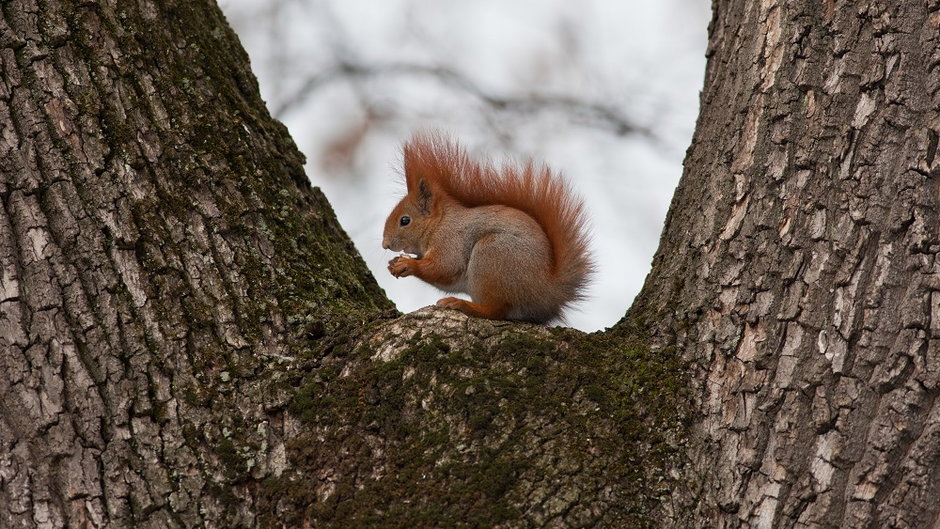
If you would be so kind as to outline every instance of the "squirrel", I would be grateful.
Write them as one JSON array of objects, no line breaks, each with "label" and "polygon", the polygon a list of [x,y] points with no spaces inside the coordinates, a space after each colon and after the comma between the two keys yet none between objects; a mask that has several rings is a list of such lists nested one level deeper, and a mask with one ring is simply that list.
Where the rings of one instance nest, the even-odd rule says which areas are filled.
[{"label": "squirrel", "polygon": [[472,160],[459,145],[440,135],[423,134],[415,136],[404,145],[404,171],[407,193],[389,214],[384,227],[383,248],[406,253],[389,260],[388,269],[394,277],[416,276],[446,292],[470,294],[471,302],[451,296],[439,300],[436,305],[456,309],[475,317],[544,323],[561,319],[564,308],[584,298],[583,292],[594,269],[589,250],[589,240],[583,203],[547,166],[532,163],[508,164],[498,168],[488,161],[479,162]]}]

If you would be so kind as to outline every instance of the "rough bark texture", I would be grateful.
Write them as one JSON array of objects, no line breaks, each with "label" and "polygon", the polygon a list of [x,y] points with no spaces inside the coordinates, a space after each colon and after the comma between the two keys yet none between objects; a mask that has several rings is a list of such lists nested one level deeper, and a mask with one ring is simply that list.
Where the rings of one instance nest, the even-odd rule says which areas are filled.
[{"label": "rough bark texture", "polygon": [[408,528],[417,527],[645,527],[655,525],[649,514],[673,490],[673,480],[664,473],[684,441],[687,400],[682,370],[670,352],[651,353],[635,334],[586,335],[576,331],[477,319],[431,307],[373,328],[355,343],[336,348],[306,375],[288,410],[290,469],[260,484],[262,526],[299,527],[303,526]]},{"label": "rough bark texture", "polygon": [[301,158],[283,128],[267,115],[239,44],[215,6],[204,2],[89,2],[13,0],[0,6],[0,437],[0,527],[154,527],[233,526],[253,520],[253,502],[227,503],[226,461],[236,456],[231,432],[242,432],[242,446],[254,443],[250,469],[262,476],[286,465],[279,404],[290,396],[270,370],[297,354],[295,336],[326,336],[391,308],[335,220],[323,196],[306,184]]},{"label": "rough bark texture", "polygon": [[13,0],[0,5],[0,505],[0,527],[617,527],[650,525],[649,513],[671,488],[663,472],[683,443],[687,401],[681,368],[670,350],[651,351],[635,329],[595,336],[534,326],[475,320],[435,308],[399,320],[341,229],[323,196],[306,182],[299,154],[280,125],[268,116],[242,50],[215,5],[208,1],[108,2]]},{"label": "rough bark texture", "polygon": [[[435,308],[397,319],[320,195],[307,184],[295,146],[264,109],[240,46],[212,2],[184,0],[155,3],[15,0],[0,4],[0,499],[0,527],[634,527],[940,527],[940,344],[940,291],[937,145],[940,128],[940,4],[920,2],[716,1],[701,119],[647,287],[626,319],[609,332],[594,334],[472,319]],[[693,436],[688,438],[689,401],[699,408]]]},{"label": "rough bark texture", "polygon": [[695,466],[688,474],[692,494],[676,496],[671,527],[940,527],[940,285],[937,146],[940,129],[940,3],[933,1],[873,2],[716,0],[710,32],[708,65],[699,123],[650,278],[634,310],[658,323],[654,341],[673,344],[691,364],[701,418],[696,424]]}]

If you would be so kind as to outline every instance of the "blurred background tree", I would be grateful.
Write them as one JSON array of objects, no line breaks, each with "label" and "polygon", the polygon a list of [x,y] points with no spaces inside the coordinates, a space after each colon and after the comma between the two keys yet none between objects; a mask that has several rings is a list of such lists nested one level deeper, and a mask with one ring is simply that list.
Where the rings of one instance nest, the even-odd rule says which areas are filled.
[{"label": "blurred background tree", "polygon": [[620,2],[597,0],[574,3],[559,0],[503,2],[496,0],[471,2],[415,0],[382,1],[280,0],[259,3],[246,0],[224,0],[220,3],[249,53],[264,97],[275,116],[284,122],[307,159],[306,170],[313,184],[322,188],[382,287],[404,312],[432,303],[440,296],[434,288],[415,280],[395,280],[384,268],[391,254],[380,248],[382,221],[404,190],[399,180],[401,143],[417,130],[434,129],[451,133],[476,154],[542,160],[567,176],[585,199],[593,220],[594,245],[600,269],[586,302],[570,313],[568,323],[583,330],[597,330],[615,323],[641,287],[654,253],[694,125],[705,62],[704,53],[709,4],[703,0],[666,0],[662,2]]}]

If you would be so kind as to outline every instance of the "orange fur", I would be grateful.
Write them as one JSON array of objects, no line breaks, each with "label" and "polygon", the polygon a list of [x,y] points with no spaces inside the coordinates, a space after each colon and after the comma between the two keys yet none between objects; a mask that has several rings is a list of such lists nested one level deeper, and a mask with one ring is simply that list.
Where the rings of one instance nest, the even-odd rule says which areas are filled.
[{"label": "orange fur", "polygon": [[474,161],[457,145],[440,136],[418,135],[404,146],[404,164],[408,192],[386,219],[383,241],[384,248],[414,254],[395,257],[389,263],[389,271],[396,277],[415,276],[448,292],[462,292],[470,295],[472,302],[445,297],[437,303],[477,317],[545,322],[558,318],[567,305],[582,298],[582,292],[593,269],[589,254],[583,206],[566,184],[546,167],[530,163],[497,167],[490,163]]},{"label": "orange fur", "polygon": [[571,191],[565,181],[558,177],[545,165],[537,165],[530,161],[521,165],[508,165],[498,168],[488,161],[480,162],[471,159],[461,147],[439,135],[425,134],[416,136],[404,146],[404,161],[406,184],[409,190],[414,189],[420,179],[424,179],[452,199],[466,207],[493,205],[505,205],[522,211],[535,219],[548,237],[552,250],[552,274],[571,291],[570,303],[583,298],[583,287],[594,268],[588,255],[589,239],[586,228],[587,223],[583,205]]}]

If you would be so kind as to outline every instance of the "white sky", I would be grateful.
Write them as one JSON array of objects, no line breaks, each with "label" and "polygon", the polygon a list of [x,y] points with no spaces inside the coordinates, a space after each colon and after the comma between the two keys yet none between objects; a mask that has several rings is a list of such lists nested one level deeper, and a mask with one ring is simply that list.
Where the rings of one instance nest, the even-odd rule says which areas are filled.
[{"label": "white sky", "polygon": [[[615,324],[629,306],[647,275],[693,129],[704,72],[704,53],[709,10],[708,0],[579,0],[479,0],[472,2],[452,0],[221,0],[221,4],[248,51],[263,94],[272,111],[280,108],[311,77],[326,71],[340,59],[366,66],[411,64],[429,67],[444,66],[466,77],[480,90],[496,97],[556,96],[609,106],[655,134],[655,141],[636,135],[617,136],[607,127],[557,111],[494,112],[468,92],[426,76],[390,74],[327,80],[281,116],[307,160],[307,173],[313,184],[322,188],[381,286],[405,313],[435,302],[443,294],[415,278],[394,279],[384,267],[393,254],[380,248],[384,219],[404,191],[400,178],[400,146],[415,131],[429,128],[450,133],[473,152],[500,158],[543,160],[567,177],[584,198],[593,223],[595,260],[599,271],[584,303],[568,314],[568,324],[588,332]],[[329,148],[354,137],[357,147],[350,158],[331,156]]]}]

